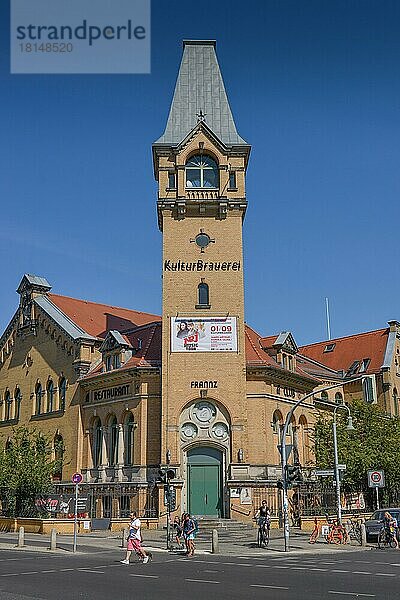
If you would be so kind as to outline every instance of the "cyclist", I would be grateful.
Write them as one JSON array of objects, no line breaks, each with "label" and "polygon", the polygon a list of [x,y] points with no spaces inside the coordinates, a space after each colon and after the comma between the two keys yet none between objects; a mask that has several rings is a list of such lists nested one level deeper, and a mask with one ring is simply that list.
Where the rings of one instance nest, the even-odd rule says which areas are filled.
[{"label": "cyclist", "polygon": [[271,522],[271,515],[269,507],[267,505],[267,501],[263,500],[255,515],[255,518],[260,528],[263,528],[264,532],[264,538],[265,540],[269,539],[269,533]]},{"label": "cyclist", "polygon": [[387,510],[384,514],[383,523],[384,528],[386,536],[388,540],[393,539],[396,545],[396,548],[399,549],[399,545],[397,537],[397,532],[398,524],[396,518],[391,515]]}]

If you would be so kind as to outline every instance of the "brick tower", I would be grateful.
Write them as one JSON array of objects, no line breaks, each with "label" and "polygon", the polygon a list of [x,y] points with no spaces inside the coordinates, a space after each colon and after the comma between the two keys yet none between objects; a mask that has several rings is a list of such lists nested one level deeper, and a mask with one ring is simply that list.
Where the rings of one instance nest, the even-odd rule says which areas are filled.
[{"label": "brick tower", "polygon": [[165,132],[153,145],[154,170],[158,185],[158,223],[163,235],[163,300],[161,461],[177,468],[177,478],[183,481],[181,507],[196,515],[229,517],[229,508],[226,486],[233,468],[245,460],[244,451],[247,445],[246,366],[244,348],[244,300],[242,226],[247,204],[245,192],[245,179],[250,147],[237,133],[216,56],[214,41],[185,41],[183,55]]}]

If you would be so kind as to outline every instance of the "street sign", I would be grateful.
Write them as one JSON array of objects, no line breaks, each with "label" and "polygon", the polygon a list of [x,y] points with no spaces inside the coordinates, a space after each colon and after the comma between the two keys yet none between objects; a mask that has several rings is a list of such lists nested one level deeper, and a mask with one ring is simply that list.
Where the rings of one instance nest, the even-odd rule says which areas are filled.
[{"label": "street sign", "polygon": [[381,488],[385,487],[385,483],[384,472],[383,470],[369,470],[368,473],[368,486],[372,488]]},{"label": "street sign", "polygon": [[316,476],[325,477],[334,476],[334,470],[330,469],[331,470],[315,470],[314,472]]},{"label": "street sign", "polygon": [[[288,462],[288,459],[292,451],[293,447],[293,445],[291,444],[286,444],[285,449],[286,447],[286,462]],[[277,447],[280,454],[282,457],[282,446],[280,443]]]},{"label": "street sign", "polygon": [[339,471],[340,470],[344,470],[342,471],[346,470],[346,464],[339,464],[337,466]]},{"label": "street sign", "polygon": [[79,473],[74,473],[72,477],[72,481],[74,484],[78,484],[81,483],[83,478],[81,474]]}]

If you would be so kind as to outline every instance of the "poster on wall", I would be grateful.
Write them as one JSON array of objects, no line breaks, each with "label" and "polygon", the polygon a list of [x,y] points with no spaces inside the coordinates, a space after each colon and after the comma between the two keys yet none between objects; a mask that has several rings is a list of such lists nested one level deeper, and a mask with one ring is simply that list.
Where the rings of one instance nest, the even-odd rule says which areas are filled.
[{"label": "poster on wall", "polygon": [[210,318],[188,317],[183,318],[171,317],[171,352],[237,352],[237,330],[236,317],[214,317]]},{"label": "poster on wall", "polygon": [[240,497],[240,502],[242,505],[251,504],[252,504],[251,488],[241,488]]}]

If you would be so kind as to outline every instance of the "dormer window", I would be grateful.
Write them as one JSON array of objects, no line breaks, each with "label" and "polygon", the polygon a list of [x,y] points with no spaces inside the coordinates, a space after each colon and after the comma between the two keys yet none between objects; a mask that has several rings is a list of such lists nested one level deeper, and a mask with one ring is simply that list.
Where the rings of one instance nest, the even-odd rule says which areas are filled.
[{"label": "dormer window", "polygon": [[106,371],[111,371],[112,367],[112,357],[111,355],[107,355],[105,361],[105,367]]},{"label": "dormer window", "polygon": [[348,370],[346,375],[349,376],[354,375],[357,371],[361,361],[357,360],[353,362]]},{"label": "dormer window", "polygon": [[186,188],[199,188],[214,189],[218,188],[219,180],[218,165],[212,158],[206,155],[195,155],[188,160],[185,167],[186,175]]},{"label": "dormer window", "polygon": [[121,365],[120,355],[118,354],[114,354],[113,359],[113,367],[114,369],[118,369]]},{"label": "dormer window", "polygon": [[336,344],[334,343],[330,343],[326,345],[324,349],[324,353],[332,352],[334,349]]},{"label": "dormer window", "polygon": [[359,367],[359,373],[363,373],[366,372],[369,366],[371,361],[370,358],[366,358],[361,361],[360,369]]}]

